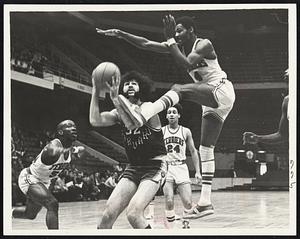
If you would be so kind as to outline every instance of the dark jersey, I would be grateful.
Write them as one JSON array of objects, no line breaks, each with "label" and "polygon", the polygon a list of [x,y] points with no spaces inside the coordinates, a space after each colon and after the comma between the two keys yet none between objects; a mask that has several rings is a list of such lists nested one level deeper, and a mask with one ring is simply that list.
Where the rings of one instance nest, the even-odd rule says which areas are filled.
[{"label": "dark jersey", "polygon": [[142,165],[140,166],[158,164],[162,163],[158,160],[150,160],[153,158],[160,155],[167,155],[164,143],[162,131],[161,129],[157,130],[146,124],[139,128],[132,130],[128,130],[122,123],[122,133],[124,142],[124,146],[126,151],[127,157],[131,165]]}]

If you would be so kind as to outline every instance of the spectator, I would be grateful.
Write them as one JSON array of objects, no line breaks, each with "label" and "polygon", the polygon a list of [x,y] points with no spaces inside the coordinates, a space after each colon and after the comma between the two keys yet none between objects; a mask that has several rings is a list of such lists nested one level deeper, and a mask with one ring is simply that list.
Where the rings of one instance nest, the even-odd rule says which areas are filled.
[{"label": "spectator", "polygon": [[56,180],[54,184],[53,191],[52,191],[54,196],[56,197],[58,201],[68,201],[68,188],[65,183],[65,177],[64,175],[60,175]]},{"label": "spectator", "polygon": [[105,182],[106,190],[106,194],[107,198],[109,197],[116,185],[116,180],[117,176],[118,176],[116,172],[115,173],[111,173],[111,176],[107,178]]}]

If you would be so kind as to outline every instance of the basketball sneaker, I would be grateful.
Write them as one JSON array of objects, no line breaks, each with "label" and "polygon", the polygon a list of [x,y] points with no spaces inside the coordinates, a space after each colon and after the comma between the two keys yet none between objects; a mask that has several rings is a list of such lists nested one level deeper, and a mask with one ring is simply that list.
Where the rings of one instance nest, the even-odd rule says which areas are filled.
[{"label": "basketball sneaker", "polygon": [[195,207],[188,211],[185,211],[183,217],[185,219],[195,219],[210,215],[214,213],[214,209],[212,205],[211,204],[206,206],[202,206],[196,205]]},{"label": "basketball sneaker", "polygon": [[129,100],[122,95],[119,95],[118,98],[120,104],[123,109],[129,116],[134,123],[136,127],[137,128],[141,127],[146,121],[142,115],[140,111],[140,110],[139,106],[136,105],[129,102]]}]

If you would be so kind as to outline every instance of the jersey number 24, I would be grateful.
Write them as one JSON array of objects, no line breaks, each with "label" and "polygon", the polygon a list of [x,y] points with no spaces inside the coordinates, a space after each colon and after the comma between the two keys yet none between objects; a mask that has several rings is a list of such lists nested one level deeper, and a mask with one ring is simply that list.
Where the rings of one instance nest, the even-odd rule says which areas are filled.
[{"label": "jersey number 24", "polygon": [[179,145],[173,146],[172,144],[168,144],[170,145],[167,145],[167,153],[173,153],[175,151],[177,153],[181,152],[180,151],[180,149]]}]

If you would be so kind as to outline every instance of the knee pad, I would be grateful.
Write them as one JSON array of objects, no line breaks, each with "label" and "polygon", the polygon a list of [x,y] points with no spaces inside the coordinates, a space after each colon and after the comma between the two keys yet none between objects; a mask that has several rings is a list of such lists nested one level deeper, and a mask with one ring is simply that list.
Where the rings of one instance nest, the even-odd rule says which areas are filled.
[{"label": "knee pad", "polygon": [[214,147],[208,147],[201,145],[200,144],[199,150],[201,161],[201,162],[210,161],[208,160],[213,160],[214,158]]}]

